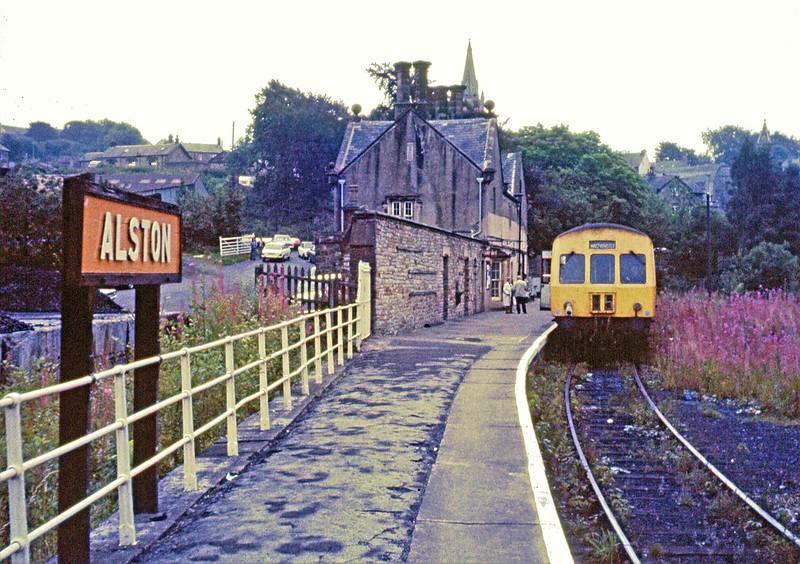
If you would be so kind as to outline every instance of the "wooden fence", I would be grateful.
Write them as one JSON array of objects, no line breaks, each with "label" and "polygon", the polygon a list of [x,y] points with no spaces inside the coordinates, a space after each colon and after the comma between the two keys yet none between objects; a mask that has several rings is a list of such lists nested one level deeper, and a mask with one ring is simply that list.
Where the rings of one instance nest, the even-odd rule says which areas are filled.
[{"label": "wooden fence", "polygon": [[318,273],[314,266],[309,269],[273,264],[256,265],[255,272],[255,280],[258,291],[262,293],[269,292],[283,296],[292,304],[299,304],[303,312],[311,312],[323,308],[332,308],[344,304],[351,303],[355,297],[357,285],[349,279],[349,274],[339,272],[333,273]]}]

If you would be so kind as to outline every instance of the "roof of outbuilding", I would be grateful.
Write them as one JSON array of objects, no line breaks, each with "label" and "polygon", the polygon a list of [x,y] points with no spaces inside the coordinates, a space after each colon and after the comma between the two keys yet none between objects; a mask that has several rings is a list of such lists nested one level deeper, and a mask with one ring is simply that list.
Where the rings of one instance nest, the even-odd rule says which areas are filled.
[{"label": "roof of outbuilding", "polygon": [[189,143],[181,143],[188,152],[197,152],[217,154],[218,153],[223,152],[223,148],[216,144]]},{"label": "roof of outbuilding", "polygon": [[148,144],[136,145],[123,145],[107,148],[102,154],[102,158],[135,157],[160,156],[165,156],[170,154],[175,150],[181,148],[181,143],[173,143],[169,144],[164,144],[152,145]]},{"label": "roof of outbuilding", "polygon": [[493,162],[494,150],[494,143],[496,139],[496,123],[494,119],[478,118],[442,120],[425,120],[413,111],[394,121],[368,121],[350,122],[347,127],[336,163],[336,171],[340,172],[356,159],[389,130],[410,114],[429,125],[439,134],[482,170],[490,167],[497,169],[497,164]]},{"label": "roof of outbuilding", "polygon": [[100,180],[108,183],[113,186],[129,192],[141,193],[174,188],[182,186],[190,186],[196,184],[199,177],[198,173],[192,174],[148,174],[122,173],[116,174],[100,175]]}]

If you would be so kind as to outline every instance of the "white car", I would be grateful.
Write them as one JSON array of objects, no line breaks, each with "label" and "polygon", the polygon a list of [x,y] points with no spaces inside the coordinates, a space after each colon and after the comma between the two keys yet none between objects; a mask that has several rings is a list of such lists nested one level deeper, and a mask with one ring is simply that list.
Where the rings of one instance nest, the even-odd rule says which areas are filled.
[{"label": "white car", "polygon": [[266,243],[262,251],[261,256],[263,261],[284,261],[290,258],[291,250],[290,245],[286,242],[274,240],[272,242]]},{"label": "white car", "polygon": [[313,242],[309,241],[302,241],[298,247],[298,254],[301,258],[308,259],[309,257],[309,253],[315,253],[315,246]]}]

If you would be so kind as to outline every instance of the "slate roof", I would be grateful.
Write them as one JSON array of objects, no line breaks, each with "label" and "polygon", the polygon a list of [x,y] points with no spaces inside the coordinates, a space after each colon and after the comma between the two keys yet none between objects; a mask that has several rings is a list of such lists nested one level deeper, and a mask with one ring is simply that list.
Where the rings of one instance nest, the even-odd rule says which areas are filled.
[{"label": "slate roof", "polygon": [[522,162],[521,153],[508,153],[503,158],[503,165],[502,169],[503,173],[503,181],[508,183],[509,190],[512,194],[515,193],[518,181],[523,173],[522,168]]},{"label": "slate roof", "polygon": [[189,152],[195,152],[217,154],[223,151],[222,147],[216,144],[188,143],[182,143],[183,147]]},{"label": "slate roof", "polygon": [[646,155],[645,151],[639,151],[641,152],[629,153],[621,153],[621,156],[630,167],[638,170],[639,166]]},{"label": "slate roof", "polygon": [[481,169],[489,167],[498,168],[492,161],[493,153],[493,143],[497,136],[491,134],[497,130],[494,120],[483,118],[473,118],[471,119],[434,120],[429,122],[432,126]]},{"label": "slate roof", "polygon": [[[440,120],[426,121],[414,113],[416,118],[427,123],[461,152],[480,169],[493,168],[499,168],[493,161],[494,145],[497,139],[495,120],[483,118]],[[372,144],[399,122],[393,121],[362,121],[348,123],[337,160],[335,170],[340,172],[357,158]]]},{"label": "slate roof", "polygon": [[675,180],[685,185],[689,188],[692,189],[681,177],[674,175],[663,175],[659,176],[649,175],[645,178],[649,185],[653,187],[656,193],[660,193],[669,183]]},{"label": "slate roof", "polygon": [[138,157],[165,156],[180,148],[182,144],[176,143],[166,144],[152,145],[148,144],[138,145],[122,145],[108,148],[102,154],[102,158]]},{"label": "slate roof", "polygon": [[107,182],[113,186],[126,191],[136,193],[142,193],[168,189],[184,186],[191,186],[196,184],[200,174],[147,174],[121,173],[117,174],[100,175],[101,181]]}]

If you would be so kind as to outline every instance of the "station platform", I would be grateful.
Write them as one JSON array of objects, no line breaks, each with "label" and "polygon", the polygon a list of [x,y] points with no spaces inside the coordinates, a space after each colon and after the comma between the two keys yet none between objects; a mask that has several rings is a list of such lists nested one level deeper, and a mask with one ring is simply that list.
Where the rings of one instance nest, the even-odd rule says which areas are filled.
[{"label": "station platform", "polygon": [[371,337],[345,369],[279,436],[254,455],[238,474],[206,493],[151,546],[136,556],[136,561],[158,562],[373,561],[449,562],[548,562],[548,552],[529,476],[529,463],[515,401],[515,379],[521,356],[550,324],[550,316],[531,307],[527,315],[490,312],[392,337]]}]

